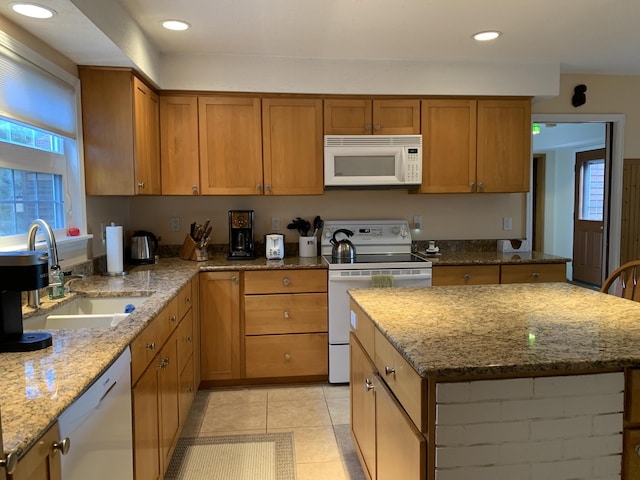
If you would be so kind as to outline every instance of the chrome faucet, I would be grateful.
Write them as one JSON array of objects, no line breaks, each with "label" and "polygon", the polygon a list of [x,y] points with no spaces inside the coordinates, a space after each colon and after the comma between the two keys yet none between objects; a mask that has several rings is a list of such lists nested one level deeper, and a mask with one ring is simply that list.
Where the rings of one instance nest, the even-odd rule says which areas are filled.
[{"label": "chrome faucet", "polygon": [[[29,228],[27,236],[27,246],[28,250],[36,250],[35,244],[36,233],[39,227],[43,231],[47,245],[48,252],[47,256],[42,258],[48,258],[49,266],[51,267],[59,264],[58,252],[54,234],[49,224],[45,220],[37,219],[32,222]],[[28,291],[28,300],[27,304],[32,307],[39,308],[39,290]]]}]

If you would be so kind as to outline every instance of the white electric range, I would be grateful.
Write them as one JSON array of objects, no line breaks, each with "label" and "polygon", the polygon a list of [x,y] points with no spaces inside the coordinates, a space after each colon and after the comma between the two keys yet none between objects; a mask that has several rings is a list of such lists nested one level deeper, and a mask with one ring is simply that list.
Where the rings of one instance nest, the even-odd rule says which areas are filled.
[{"label": "white electric range", "polygon": [[[393,287],[414,286],[432,286],[432,262],[415,255],[411,251],[411,236],[408,222],[404,220],[330,220],[324,222],[324,230],[321,239],[321,253],[324,262],[328,263],[329,345],[329,383],[349,383],[349,347],[350,311],[347,290],[353,288],[367,288],[372,286],[372,276],[377,275],[390,275],[393,279]],[[330,241],[337,229],[347,229],[355,234],[348,238],[355,245],[356,253],[353,261],[332,258],[332,245]],[[336,240],[347,238],[345,234],[337,233]]]}]

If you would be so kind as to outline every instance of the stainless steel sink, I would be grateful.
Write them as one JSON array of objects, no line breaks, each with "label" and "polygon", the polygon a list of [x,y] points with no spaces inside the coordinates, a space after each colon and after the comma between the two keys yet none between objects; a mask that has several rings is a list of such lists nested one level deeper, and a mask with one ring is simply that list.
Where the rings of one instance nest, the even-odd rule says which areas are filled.
[{"label": "stainless steel sink", "polygon": [[130,304],[137,307],[143,304],[149,297],[143,296],[141,297],[79,297],[71,302],[66,303],[46,314],[24,319],[23,324],[24,330],[47,329],[105,328],[113,328],[129,316],[125,311],[125,307]]}]

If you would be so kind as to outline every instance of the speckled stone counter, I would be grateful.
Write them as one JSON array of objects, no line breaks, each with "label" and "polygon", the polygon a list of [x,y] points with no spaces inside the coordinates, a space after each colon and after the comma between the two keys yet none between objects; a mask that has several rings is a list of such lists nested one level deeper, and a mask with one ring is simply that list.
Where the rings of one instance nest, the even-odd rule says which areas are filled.
[{"label": "speckled stone counter", "polygon": [[640,366],[640,303],[630,301],[564,283],[545,283],[421,288],[369,289],[354,289],[349,291],[352,298],[367,314],[386,337],[421,376],[439,379],[488,375],[516,377],[539,373],[551,374],[555,372],[620,370],[627,366]]},{"label": "speckled stone counter", "polygon": [[527,263],[546,264],[550,263],[553,264],[570,262],[572,259],[536,252],[530,252],[510,253],[491,251],[458,251],[448,252],[444,251],[435,255],[429,255],[423,252],[416,252],[422,257],[431,261],[433,266],[442,265],[481,265],[504,264],[522,264]]},{"label": "speckled stone counter", "polygon": [[0,406],[2,421],[4,451],[23,453],[36,441],[67,407],[87,389],[91,384],[117,357],[193,276],[202,271],[309,268],[326,268],[320,257],[310,258],[293,257],[275,261],[263,259],[230,261],[220,254],[204,262],[191,262],[175,258],[161,259],[156,265],[136,266],[124,276],[113,277],[96,275],[70,282],[72,293],[60,301],[53,302],[42,296],[42,306],[37,312],[27,307],[23,308],[23,316],[46,315],[62,303],[71,301],[75,295],[100,296],[151,296],[114,329],[100,329],[49,330],[53,337],[53,346],[33,352],[0,354],[0,369],[3,374],[0,383]]}]

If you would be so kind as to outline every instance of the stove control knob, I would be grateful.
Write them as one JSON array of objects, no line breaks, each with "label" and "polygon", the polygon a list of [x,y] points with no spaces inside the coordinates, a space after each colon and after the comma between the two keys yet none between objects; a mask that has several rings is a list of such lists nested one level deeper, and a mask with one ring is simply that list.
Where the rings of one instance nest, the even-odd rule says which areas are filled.
[{"label": "stove control knob", "polygon": [[392,229],[392,233],[396,235],[400,234],[400,227],[396,226],[395,225]]},{"label": "stove control knob", "polygon": [[400,234],[402,238],[406,238],[407,237],[409,233],[407,228],[406,225],[403,224],[400,230]]},{"label": "stove control knob", "polygon": [[328,239],[332,237],[333,233],[334,232],[330,229],[324,231],[324,237]]}]

